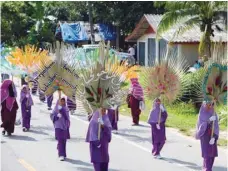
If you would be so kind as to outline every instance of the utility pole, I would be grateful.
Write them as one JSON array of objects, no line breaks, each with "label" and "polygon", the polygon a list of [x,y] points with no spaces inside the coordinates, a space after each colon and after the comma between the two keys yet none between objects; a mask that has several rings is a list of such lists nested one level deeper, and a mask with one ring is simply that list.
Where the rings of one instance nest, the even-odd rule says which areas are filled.
[{"label": "utility pole", "polygon": [[93,20],[92,9],[92,5],[90,1],[87,1],[89,10],[89,21],[90,25],[91,39],[91,44],[95,44],[94,30],[93,25]]}]

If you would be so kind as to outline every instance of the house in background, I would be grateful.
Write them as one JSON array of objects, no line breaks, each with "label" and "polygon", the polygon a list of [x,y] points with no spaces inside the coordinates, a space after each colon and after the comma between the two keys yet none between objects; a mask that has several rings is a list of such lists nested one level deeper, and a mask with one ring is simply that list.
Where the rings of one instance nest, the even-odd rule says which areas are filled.
[{"label": "house in background", "polygon": [[[158,26],[162,18],[162,15],[149,14],[147,15],[145,14],[141,19],[133,31],[125,40],[127,42],[137,42],[137,55],[139,64],[142,65],[148,66],[152,64],[161,57],[164,56],[168,47],[173,50],[176,51],[177,57],[185,57],[189,66],[192,66],[199,57],[198,49],[200,40],[202,34],[199,27],[196,26],[180,35],[173,36],[177,27],[171,29],[162,35],[159,35],[160,39],[156,39]],[[219,32],[215,29],[214,33],[215,37],[212,37],[212,42],[223,42],[224,52],[227,52],[227,33],[223,31],[224,32]]]}]

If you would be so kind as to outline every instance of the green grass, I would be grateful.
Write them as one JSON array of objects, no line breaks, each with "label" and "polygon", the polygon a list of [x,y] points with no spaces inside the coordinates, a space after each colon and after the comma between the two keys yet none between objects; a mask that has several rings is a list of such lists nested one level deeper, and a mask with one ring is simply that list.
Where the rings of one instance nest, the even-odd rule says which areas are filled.
[{"label": "green grass", "polygon": [[[195,132],[197,119],[198,117],[198,112],[192,104],[191,102],[188,103],[181,102],[174,104],[165,106],[168,112],[168,118],[166,124],[167,127],[175,128],[177,129],[184,134],[189,136],[193,136]],[[220,131],[227,131],[227,116],[228,110],[227,106],[216,106],[216,111],[219,116],[220,121],[219,125],[220,127]],[[147,122],[148,118],[148,116],[152,107],[152,103],[150,100],[146,100],[146,110],[142,112],[140,116],[140,120],[143,121]],[[120,107],[120,113],[124,115],[129,116],[131,115],[131,111],[127,106],[126,104]],[[197,78],[202,75],[199,73],[201,75],[187,75],[185,76],[190,78],[188,78],[190,86],[192,82],[195,82],[195,77],[198,76]],[[221,146],[226,146],[228,141],[220,136],[218,143]],[[128,89],[130,85],[130,81],[128,81],[123,84],[123,89]],[[139,82],[141,83],[143,82],[141,74],[141,72],[139,69]]]},{"label": "green grass", "polygon": [[[188,136],[193,136],[195,132],[197,119],[198,118],[197,111],[191,103],[189,103],[179,102],[179,103],[171,105],[166,105],[166,108],[168,112],[168,118],[166,124],[167,127],[175,128],[177,129],[184,134]],[[148,118],[148,116],[152,107],[152,102],[148,100],[146,100],[146,110],[142,112],[140,116],[140,120],[143,121],[147,122]],[[124,115],[129,116],[131,115],[131,111],[127,106],[126,104],[120,107],[120,113]],[[220,137],[218,144],[221,146],[226,146],[227,144],[227,140],[223,138]],[[220,130],[223,131],[227,130],[227,126],[226,122],[222,122],[221,124],[220,122]],[[220,108],[219,106],[217,110],[221,110],[221,106]],[[224,109],[223,106],[222,109]]]},{"label": "green grass", "polygon": [[221,137],[218,141],[218,146],[227,146],[227,141],[228,143],[227,139],[222,139]]},{"label": "green grass", "polygon": [[[194,108],[189,104],[185,104],[183,103],[180,105],[166,106],[169,116],[168,114],[167,124],[166,122],[167,127],[170,127],[179,129],[180,131],[188,133],[188,131],[195,127],[196,122],[197,118]],[[142,113],[140,116],[140,120],[143,121],[147,122],[148,116],[152,107],[152,102],[146,100],[146,110],[142,112]],[[121,114],[128,116],[132,115],[131,114],[130,109],[126,107],[128,106],[126,105],[122,105],[120,109]]]}]

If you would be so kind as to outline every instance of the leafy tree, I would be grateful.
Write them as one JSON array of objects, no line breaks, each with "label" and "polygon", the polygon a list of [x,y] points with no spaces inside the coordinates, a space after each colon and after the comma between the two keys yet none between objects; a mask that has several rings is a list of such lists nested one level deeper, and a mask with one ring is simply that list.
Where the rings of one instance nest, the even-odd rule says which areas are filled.
[{"label": "leafy tree", "polygon": [[140,1],[142,2],[132,1],[111,1],[105,2],[103,1],[93,2],[94,8],[94,17],[97,22],[113,23],[113,22],[122,29],[124,34],[128,34],[132,32],[136,25],[144,14],[160,14],[164,12],[164,8],[163,7],[155,8],[153,2],[148,2]]},{"label": "leafy tree", "polygon": [[[42,1],[19,1],[17,2],[3,2],[1,7],[2,15],[1,21],[2,25],[2,41],[10,45],[15,46],[22,46],[28,43],[37,44],[43,41],[51,42],[54,41],[54,34],[56,25],[58,21],[89,21],[89,11],[87,3],[88,2],[78,1],[63,2],[59,1]],[[98,1],[100,2],[93,1],[92,4],[93,22],[96,23],[101,22],[110,24],[114,23],[123,34],[123,36],[130,33],[143,15],[143,14],[148,13],[159,13],[163,12],[163,8],[155,8],[153,2],[140,2],[118,1]],[[56,20],[50,20],[50,16],[54,16]]]},{"label": "leafy tree", "polygon": [[171,1],[169,2],[156,2],[155,6],[159,7],[164,6],[166,12],[163,16],[158,28],[158,33],[161,34],[168,30],[172,27],[178,23],[183,23],[179,28],[176,33],[181,34],[185,32],[186,30],[190,29],[196,25],[200,27],[201,32],[203,33],[201,39],[199,47],[199,51],[201,54],[207,51],[210,58],[211,56],[211,36],[213,36],[213,30],[212,26],[215,24],[219,31],[223,29],[219,27],[219,23],[224,22],[227,26],[227,2],[221,1],[215,1],[217,2],[211,1]]},{"label": "leafy tree", "polygon": [[21,1],[22,2],[2,2],[1,5],[1,32],[2,42],[3,42],[10,45],[16,45],[15,42],[17,42],[27,36],[28,33],[27,32],[30,27],[34,25],[34,21],[30,20],[30,16],[25,13],[23,13],[21,12],[28,8],[26,3]]},{"label": "leafy tree", "polygon": [[2,41],[9,45],[14,46],[23,46],[27,44],[34,44],[39,45],[42,41],[53,42],[54,40],[55,23],[49,19],[45,13],[45,7],[41,1],[33,2],[25,1],[27,2],[4,2],[1,7],[2,13],[1,23],[2,23],[1,27],[2,31]]}]

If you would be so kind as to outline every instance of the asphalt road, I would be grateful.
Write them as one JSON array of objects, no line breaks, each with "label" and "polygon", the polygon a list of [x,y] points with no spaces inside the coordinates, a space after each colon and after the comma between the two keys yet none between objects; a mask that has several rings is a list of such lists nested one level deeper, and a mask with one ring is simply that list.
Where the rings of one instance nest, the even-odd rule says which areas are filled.
[{"label": "asphalt road", "polygon": [[[57,143],[54,137],[54,128],[49,116],[50,112],[47,109],[47,104],[39,101],[38,96],[33,97],[35,105],[32,109],[31,132],[22,132],[21,126],[16,126],[15,133],[10,137],[1,137],[1,171],[93,171],[93,167],[90,161],[89,148],[89,144],[84,141],[88,126],[88,122],[82,108],[79,106],[76,115],[71,116],[71,126],[70,130],[71,134],[71,138],[67,143],[67,160],[63,162],[58,160],[57,151]],[[162,152],[163,160],[154,159],[151,154],[151,131],[149,126],[145,123],[141,123],[141,126],[135,127],[131,127],[131,119],[124,116],[120,116],[119,127],[119,134],[113,134],[109,152],[110,154],[110,158],[109,171],[197,171],[201,170],[202,161],[199,142],[191,138],[183,136],[171,128],[167,130],[167,142],[164,147]],[[227,152],[223,149],[219,149],[219,157],[216,158],[213,171],[227,171]],[[19,109],[18,114],[18,118],[20,117],[21,113]],[[56,102],[56,96],[54,100]]]}]

